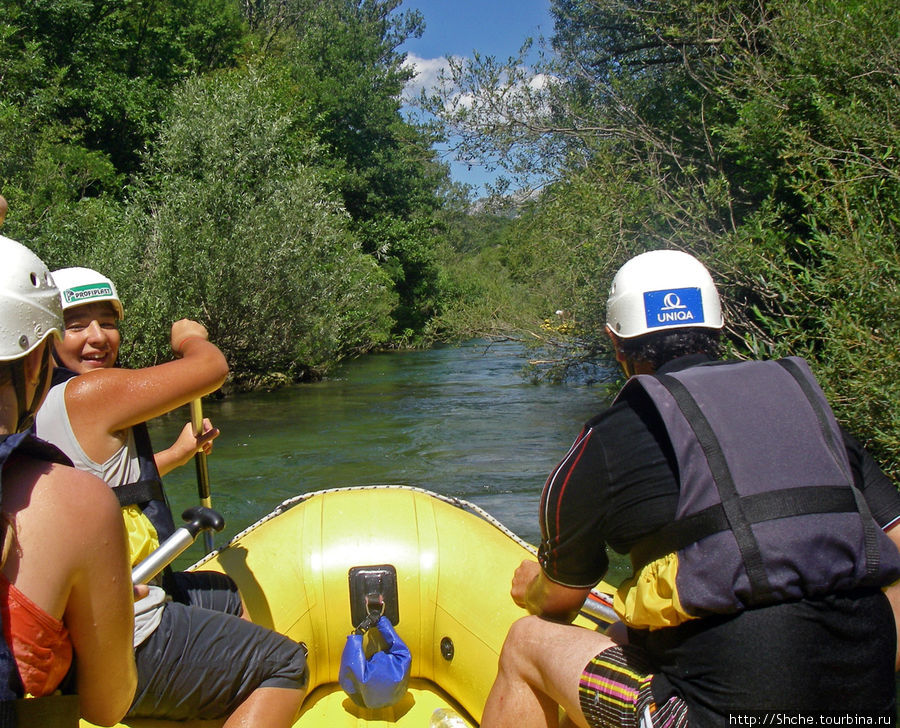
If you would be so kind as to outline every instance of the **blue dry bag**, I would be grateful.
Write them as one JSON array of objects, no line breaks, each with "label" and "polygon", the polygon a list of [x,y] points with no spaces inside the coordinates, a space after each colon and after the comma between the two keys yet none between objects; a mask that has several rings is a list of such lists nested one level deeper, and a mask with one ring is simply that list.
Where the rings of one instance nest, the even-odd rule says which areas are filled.
[{"label": "blue dry bag", "polygon": [[365,632],[374,627],[368,617],[354,633],[348,636],[341,658],[339,681],[342,688],[356,704],[369,709],[376,709],[395,704],[406,692],[410,676],[411,656],[409,649],[397,634],[388,618],[381,615],[374,624],[380,636],[383,647],[367,658],[364,644]]}]

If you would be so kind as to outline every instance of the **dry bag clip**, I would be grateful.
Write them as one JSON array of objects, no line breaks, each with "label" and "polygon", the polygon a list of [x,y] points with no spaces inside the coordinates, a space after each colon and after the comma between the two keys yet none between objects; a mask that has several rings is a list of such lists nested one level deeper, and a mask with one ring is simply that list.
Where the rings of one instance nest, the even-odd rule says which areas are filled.
[{"label": "dry bag clip", "polygon": [[363,620],[355,629],[355,635],[364,635],[371,629],[375,627],[377,623],[384,613],[384,601],[382,595],[377,593],[371,593],[366,595],[366,601],[367,615]]},{"label": "dry bag clip", "polygon": [[391,706],[405,695],[410,677],[411,657],[409,649],[396,633],[393,625],[400,621],[397,613],[396,572],[392,566],[356,567],[349,572],[351,607],[355,620],[363,610],[365,614],[348,637],[341,657],[339,683],[354,703],[364,708],[375,709]]}]

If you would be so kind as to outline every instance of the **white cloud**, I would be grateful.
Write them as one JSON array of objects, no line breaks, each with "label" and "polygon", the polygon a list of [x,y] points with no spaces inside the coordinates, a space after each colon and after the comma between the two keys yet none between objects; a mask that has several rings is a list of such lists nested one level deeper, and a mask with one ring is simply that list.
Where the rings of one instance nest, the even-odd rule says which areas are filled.
[{"label": "white cloud", "polygon": [[[446,57],[433,58],[426,59],[409,52],[404,65],[415,69],[415,76],[405,85],[403,99],[407,102],[417,97],[422,90],[429,91],[437,89],[443,81],[449,81],[452,75],[450,71],[451,61]],[[527,67],[520,67],[516,78],[507,82],[509,85],[505,95],[510,102],[522,104],[528,96],[534,98],[548,91],[551,86],[559,81],[554,76],[543,73],[529,74]],[[446,100],[448,109],[466,109],[470,110],[483,107],[481,96],[483,89],[473,90],[469,88],[448,93]],[[456,56],[453,60],[459,68],[463,68],[471,61]]]},{"label": "white cloud", "polygon": [[407,100],[416,97],[423,90],[430,90],[438,85],[442,74],[449,75],[449,60],[445,57],[425,59],[409,52],[403,66],[415,68],[416,75],[405,85],[403,96]]},{"label": "white cloud", "polygon": [[557,77],[546,74],[540,73],[530,78],[528,85],[532,90],[539,91],[544,90],[553,84],[557,83],[559,79]]}]

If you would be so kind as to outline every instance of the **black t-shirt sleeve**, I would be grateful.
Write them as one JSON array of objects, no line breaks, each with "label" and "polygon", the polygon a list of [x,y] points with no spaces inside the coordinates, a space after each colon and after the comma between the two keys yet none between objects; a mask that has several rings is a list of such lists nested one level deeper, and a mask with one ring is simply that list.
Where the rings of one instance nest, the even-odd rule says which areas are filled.
[{"label": "black t-shirt sleeve", "polygon": [[609,564],[606,545],[621,554],[626,554],[637,540],[661,527],[675,516],[678,490],[674,461],[667,439],[656,421],[655,409],[645,403],[633,401],[614,405],[587,424],[565,457],[549,477],[542,493],[540,518],[542,533],[539,560],[548,578],[563,585],[581,588],[592,586],[605,576]]},{"label": "black t-shirt sleeve", "polygon": [[900,494],[894,484],[883,472],[871,455],[858,440],[842,429],[845,445],[856,485],[864,494],[874,519],[883,528],[887,528],[900,518]]},{"label": "black t-shirt sleeve", "polygon": [[540,522],[542,538],[538,553],[538,559],[546,576],[553,581],[566,586],[580,588],[592,587],[602,579],[608,569],[609,563],[599,525],[602,518],[603,469],[597,467],[598,458],[602,458],[602,450],[595,441],[596,433],[589,423],[575,441],[567,454],[550,475],[544,487],[541,499]]}]

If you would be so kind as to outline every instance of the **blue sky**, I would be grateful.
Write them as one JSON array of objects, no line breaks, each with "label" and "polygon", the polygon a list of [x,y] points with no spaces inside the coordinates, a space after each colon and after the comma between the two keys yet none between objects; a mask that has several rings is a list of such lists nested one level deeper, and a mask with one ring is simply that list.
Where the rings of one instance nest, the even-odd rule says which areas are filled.
[{"label": "blue sky", "polygon": [[553,31],[549,0],[405,0],[403,7],[420,10],[425,18],[426,28],[422,38],[409,40],[403,49],[422,58],[435,58],[451,54],[470,56],[472,51],[504,57],[516,53],[526,37],[535,37],[541,34],[548,35]]},{"label": "blue sky", "polygon": [[[426,27],[422,38],[408,40],[401,48],[422,73],[418,81],[425,84],[436,75],[443,64],[443,58],[449,55],[471,58],[474,51],[504,59],[517,53],[526,38],[551,37],[553,28],[549,0],[405,0],[403,7],[420,11],[424,16]],[[494,176],[479,168],[472,168],[451,162],[451,174],[456,181],[472,185],[479,189]]]}]

